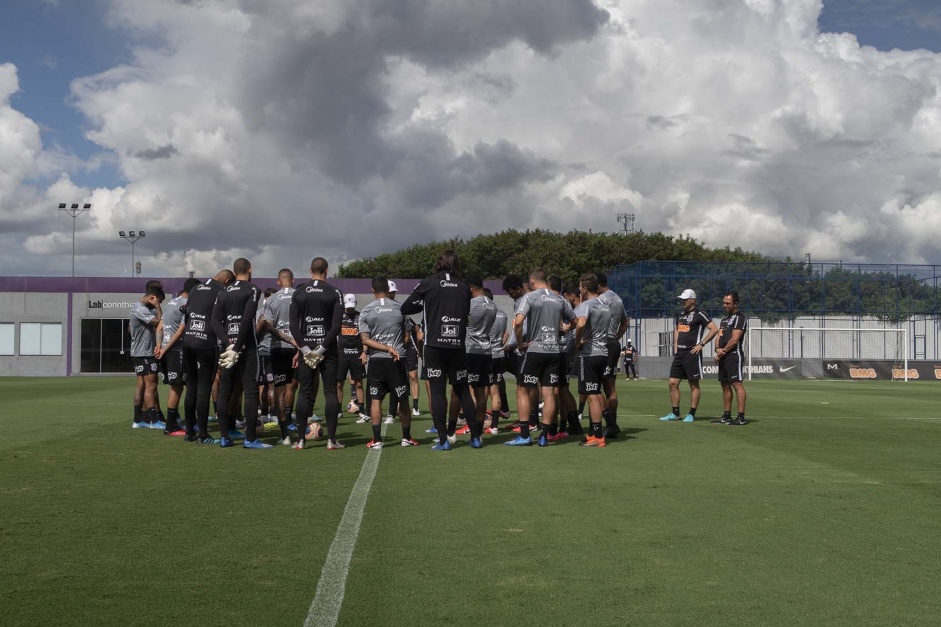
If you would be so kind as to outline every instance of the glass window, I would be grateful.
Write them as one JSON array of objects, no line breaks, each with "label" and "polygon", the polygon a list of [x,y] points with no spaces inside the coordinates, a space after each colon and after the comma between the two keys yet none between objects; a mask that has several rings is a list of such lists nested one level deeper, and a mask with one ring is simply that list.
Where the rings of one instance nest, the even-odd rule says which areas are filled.
[{"label": "glass window", "polygon": [[57,356],[62,354],[62,325],[58,323],[20,323],[20,355],[48,355]]},{"label": "glass window", "polygon": [[0,355],[15,355],[15,345],[14,341],[15,331],[15,324],[11,323],[0,323]]}]

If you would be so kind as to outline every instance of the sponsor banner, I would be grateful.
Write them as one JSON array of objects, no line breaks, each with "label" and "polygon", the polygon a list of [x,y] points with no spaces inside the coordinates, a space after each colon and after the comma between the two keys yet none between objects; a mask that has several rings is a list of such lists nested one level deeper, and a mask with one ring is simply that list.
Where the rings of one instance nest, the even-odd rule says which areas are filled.
[{"label": "sponsor banner", "polygon": [[[796,359],[753,359],[751,367],[746,364],[742,368],[747,378],[750,369],[751,379],[766,378],[803,378],[803,372],[801,361]],[[704,362],[703,367],[705,377],[715,378],[718,374],[718,365],[714,363]]]},{"label": "sponsor banner", "polygon": [[[905,369],[895,362],[885,361],[824,360],[822,364],[825,378],[839,378],[853,380],[897,380],[904,379],[906,374]],[[908,380],[915,380],[941,381],[941,364],[930,362],[914,362],[910,361],[908,365]]]}]

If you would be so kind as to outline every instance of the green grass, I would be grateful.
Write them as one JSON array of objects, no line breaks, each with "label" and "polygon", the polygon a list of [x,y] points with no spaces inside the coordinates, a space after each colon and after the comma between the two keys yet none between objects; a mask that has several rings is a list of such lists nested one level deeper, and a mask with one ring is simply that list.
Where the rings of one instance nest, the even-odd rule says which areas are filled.
[{"label": "green grass", "polygon": [[[448,454],[390,446],[382,451],[349,573],[339,624],[466,625],[936,625],[941,614],[941,424],[936,383],[784,382],[748,383],[750,425],[740,428],[708,424],[721,411],[718,384],[706,382],[697,424],[663,423],[656,418],[669,410],[665,381],[621,382],[621,423],[629,435],[600,450],[580,448],[573,440],[545,449],[459,446]],[[150,431],[130,430],[131,378],[0,379],[0,614],[4,625],[302,625],[329,547],[366,454],[369,427],[344,418],[339,437],[355,447],[328,453],[320,442],[304,453],[281,447],[265,452],[200,447]],[[426,413],[415,425],[418,436],[431,423]],[[400,427],[393,425],[388,440],[397,442]]]}]

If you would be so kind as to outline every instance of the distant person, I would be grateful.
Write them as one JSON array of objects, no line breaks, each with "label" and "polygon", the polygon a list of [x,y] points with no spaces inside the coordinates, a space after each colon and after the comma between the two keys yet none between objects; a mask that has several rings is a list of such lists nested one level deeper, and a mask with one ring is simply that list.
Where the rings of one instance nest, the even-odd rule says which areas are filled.
[{"label": "distant person", "polygon": [[671,421],[680,420],[679,409],[681,395],[679,388],[680,380],[687,379],[690,389],[690,410],[682,420],[689,423],[694,422],[701,394],[700,383],[703,377],[701,349],[719,332],[716,325],[707,314],[698,308],[696,294],[692,289],[686,289],[678,297],[682,302],[682,311],[675,317],[674,342],[675,356],[670,370],[669,389],[672,408],[670,413],[659,419],[663,421]]},{"label": "distant person", "polygon": [[131,337],[130,352],[136,379],[136,384],[133,401],[134,415],[132,428],[166,429],[166,425],[159,419],[155,402],[157,383],[158,363],[156,337],[156,330],[162,320],[161,304],[166,297],[161,287],[149,287],[142,298],[130,308],[130,331]]},{"label": "distant person", "polygon": [[632,344],[632,340],[627,338],[626,344],[622,352],[624,372],[627,380],[630,380],[633,376],[633,380],[637,381],[637,370],[636,366],[639,354]]},{"label": "distant person", "polygon": [[[724,411],[722,417],[711,422],[736,426],[745,425],[746,391],[743,383],[744,361],[744,341],[747,330],[747,321],[745,316],[739,309],[739,294],[733,290],[723,297],[723,307],[727,315],[720,322],[720,331],[716,339],[715,361],[718,365],[718,378],[722,388]],[[731,415],[731,406],[733,390],[737,401],[738,415],[733,419]]]}]

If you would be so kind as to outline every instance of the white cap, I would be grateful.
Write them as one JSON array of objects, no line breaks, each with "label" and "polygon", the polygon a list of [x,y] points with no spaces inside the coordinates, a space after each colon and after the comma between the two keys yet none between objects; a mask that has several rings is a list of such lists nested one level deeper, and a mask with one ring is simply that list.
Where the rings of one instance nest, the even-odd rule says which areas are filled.
[{"label": "white cap", "polygon": [[625,343],[629,345],[632,344],[632,340],[631,339],[627,339]]},{"label": "white cap", "polygon": [[390,293],[398,291],[395,282],[391,280],[388,280],[389,291]]},{"label": "white cap", "polygon": [[355,294],[346,294],[343,300],[345,308],[355,308],[357,304],[357,298]]},{"label": "white cap", "polygon": [[696,292],[691,289],[685,289],[677,298],[683,300],[690,299],[696,299]]}]

